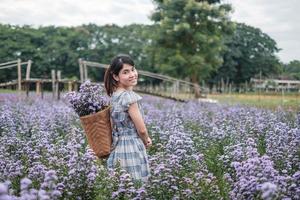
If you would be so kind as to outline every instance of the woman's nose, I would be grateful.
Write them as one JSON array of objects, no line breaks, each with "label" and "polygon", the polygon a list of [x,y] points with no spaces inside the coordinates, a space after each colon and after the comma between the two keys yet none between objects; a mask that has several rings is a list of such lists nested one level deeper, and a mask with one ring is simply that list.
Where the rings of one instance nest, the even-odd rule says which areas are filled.
[{"label": "woman's nose", "polygon": [[136,75],[135,71],[131,71],[130,73],[130,77],[134,77]]}]

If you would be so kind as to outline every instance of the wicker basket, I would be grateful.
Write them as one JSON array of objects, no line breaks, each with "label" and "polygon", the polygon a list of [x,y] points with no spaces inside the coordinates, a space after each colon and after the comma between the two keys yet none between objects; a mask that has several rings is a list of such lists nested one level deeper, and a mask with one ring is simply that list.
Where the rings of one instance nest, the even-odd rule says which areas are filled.
[{"label": "wicker basket", "polygon": [[112,138],[112,133],[110,119],[110,107],[105,108],[105,109],[94,114],[84,116],[80,117],[81,122],[85,132],[89,146],[93,150],[97,157],[101,158],[105,158],[109,156],[111,150]]}]

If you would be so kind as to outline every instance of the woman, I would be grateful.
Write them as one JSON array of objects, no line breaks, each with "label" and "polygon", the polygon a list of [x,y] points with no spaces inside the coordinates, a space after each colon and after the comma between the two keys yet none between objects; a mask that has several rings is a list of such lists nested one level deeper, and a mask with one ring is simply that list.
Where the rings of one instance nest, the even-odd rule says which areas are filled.
[{"label": "woman", "polygon": [[149,136],[143,119],[144,115],[140,101],[143,98],[137,94],[132,90],[135,85],[137,85],[138,75],[137,71],[135,68],[133,60],[128,55],[120,55],[113,58],[109,67],[106,71],[104,79],[105,88],[107,93],[111,98],[112,109],[111,110],[111,118],[113,130],[113,143],[112,147],[113,149],[107,161],[108,168],[114,168],[119,161],[121,167],[127,171],[135,180],[140,180],[144,182],[148,179],[150,172],[146,150],[150,146],[153,144]]}]

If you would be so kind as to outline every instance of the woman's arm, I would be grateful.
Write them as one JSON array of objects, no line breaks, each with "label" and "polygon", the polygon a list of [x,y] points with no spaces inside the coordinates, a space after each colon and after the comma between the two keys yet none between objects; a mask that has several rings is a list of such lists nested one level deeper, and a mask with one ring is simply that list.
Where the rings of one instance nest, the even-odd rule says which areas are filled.
[{"label": "woman's arm", "polygon": [[113,130],[113,122],[111,116],[110,119],[111,130]]},{"label": "woman's arm", "polygon": [[129,106],[128,112],[136,128],[138,133],[142,140],[145,145],[146,146],[147,146],[148,138],[149,138],[147,129],[144,122],[143,118],[141,114],[137,103],[135,102]]}]

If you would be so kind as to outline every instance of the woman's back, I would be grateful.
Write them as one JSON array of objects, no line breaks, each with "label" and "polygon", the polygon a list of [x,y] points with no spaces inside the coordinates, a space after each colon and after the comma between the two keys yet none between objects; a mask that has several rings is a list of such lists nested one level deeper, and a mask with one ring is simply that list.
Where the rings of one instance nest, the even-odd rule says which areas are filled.
[{"label": "woman's back", "polygon": [[[111,117],[113,124],[113,133],[119,132],[119,134],[126,135],[130,135],[132,134],[137,135],[137,131],[132,120],[131,119],[128,112],[128,108],[131,103],[137,102],[139,107],[139,109],[142,114],[143,117],[144,115],[143,110],[141,106],[140,100],[143,98],[134,92],[129,90],[124,90],[126,91],[118,91],[113,93],[111,100],[112,109],[111,110]],[[120,129],[124,130],[126,132],[121,132]]]},{"label": "woman's back", "polygon": [[139,180],[146,181],[150,173],[146,151],[145,146],[139,136],[134,124],[129,115],[128,110],[130,104],[137,102],[139,107],[140,112],[144,115],[140,102],[139,101],[143,98],[131,90],[126,90],[124,91],[120,91],[113,93],[111,101],[112,106],[111,113],[111,119],[113,123],[113,143],[112,147],[113,149],[108,159],[107,163],[109,168],[113,168],[119,161],[121,167],[125,169],[129,172],[134,179]]}]

